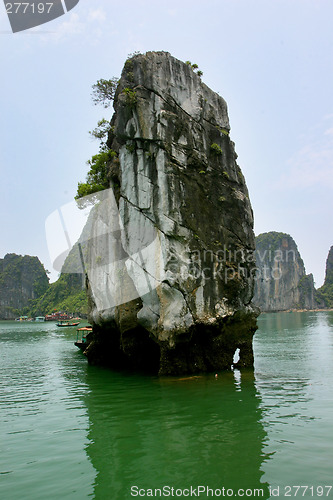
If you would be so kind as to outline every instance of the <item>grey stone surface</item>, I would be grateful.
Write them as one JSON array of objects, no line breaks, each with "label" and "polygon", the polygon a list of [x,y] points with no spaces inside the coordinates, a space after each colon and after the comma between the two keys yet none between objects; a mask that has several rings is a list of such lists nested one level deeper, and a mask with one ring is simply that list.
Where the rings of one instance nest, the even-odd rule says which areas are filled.
[{"label": "grey stone surface", "polygon": [[284,233],[272,232],[260,234],[256,239],[256,254],[257,276],[253,301],[263,312],[283,311],[294,309],[313,309],[316,307],[314,282],[312,274],[306,275],[304,264],[297,247],[296,243],[290,235]]},{"label": "grey stone surface", "polygon": [[94,237],[88,260],[89,293],[94,334],[86,353],[91,363],[103,363],[112,366],[138,366],[151,367],[163,374],[189,373],[230,368],[236,348],[240,349],[239,366],[251,366],[253,362],[252,338],[256,328],[257,309],[251,303],[254,284],[254,249],[253,216],[245,180],[237,163],[234,145],[229,136],[230,129],[226,103],[223,98],[208,88],[190,66],[176,59],[166,52],[149,52],[126,61],[114,102],[115,113],[112,119],[108,144],[118,155],[118,159],[110,164],[111,189],[110,202],[95,209]]}]

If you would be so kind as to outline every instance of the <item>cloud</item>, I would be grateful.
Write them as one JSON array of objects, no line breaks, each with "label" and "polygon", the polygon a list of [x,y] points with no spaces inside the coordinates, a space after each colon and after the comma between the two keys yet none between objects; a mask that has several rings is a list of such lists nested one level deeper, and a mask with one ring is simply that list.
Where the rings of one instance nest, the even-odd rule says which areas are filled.
[{"label": "cloud", "polygon": [[68,35],[74,35],[81,34],[84,30],[84,25],[80,20],[79,15],[74,12],[70,14],[70,17],[63,21],[63,22],[58,28],[56,32],[56,35],[58,35],[60,39]]},{"label": "cloud", "polygon": [[332,127],[328,129],[327,129],[324,134],[327,135],[329,135],[333,137],[333,127]]},{"label": "cloud", "polygon": [[333,188],[333,127],[330,127],[323,131],[323,127],[318,127],[322,130],[313,137],[309,131],[307,139],[307,143],[299,150],[287,161],[288,173],[282,176],[278,185],[279,187],[290,188],[307,188],[316,187]]},{"label": "cloud", "polygon": [[[69,13],[59,19],[59,24],[52,32],[43,37],[44,42],[54,41],[57,42],[62,42],[67,39],[78,35],[87,34],[87,39],[89,38],[94,40],[94,44],[99,40],[101,32],[100,25],[106,21],[106,13],[100,8],[97,9],[91,9],[82,15],[82,11]],[[50,27],[51,29],[51,22]]]},{"label": "cloud", "polygon": [[106,15],[105,13],[102,9],[98,8],[100,9],[91,10],[89,11],[88,16],[88,20],[91,21],[95,21],[104,22],[106,19]]}]

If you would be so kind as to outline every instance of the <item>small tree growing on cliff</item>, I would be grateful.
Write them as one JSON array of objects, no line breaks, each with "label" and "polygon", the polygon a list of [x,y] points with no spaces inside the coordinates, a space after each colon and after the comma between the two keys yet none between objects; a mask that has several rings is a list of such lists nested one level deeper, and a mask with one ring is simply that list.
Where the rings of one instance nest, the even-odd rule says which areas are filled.
[{"label": "small tree growing on cliff", "polygon": [[92,137],[96,139],[103,140],[107,134],[110,129],[110,122],[104,118],[103,118],[97,122],[97,127],[91,131],[89,131],[89,133]]},{"label": "small tree growing on cliff", "polygon": [[107,140],[109,131],[111,130],[111,126],[109,121],[104,118],[98,121],[97,126],[96,128],[91,131],[89,131],[89,133],[93,139],[96,139],[100,140],[100,151],[103,152],[107,152],[109,149],[107,145]]},{"label": "small tree growing on cliff", "polygon": [[[97,126],[93,130],[89,132],[92,137],[100,140],[100,152],[87,161],[90,168],[86,178],[86,182],[79,182],[77,192],[75,199],[78,200],[86,196],[108,188],[110,180],[109,177],[109,164],[116,155],[114,151],[110,150],[106,143],[106,139],[111,127],[109,121],[104,118],[98,121]],[[92,87],[92,99],[95,105],[100,104],[105,108],[109,108],[113,100],[119,80],[115,77],[108,80],[104,79],[98,80]],[[85,207],[84,203],[79,203],[80,208]]]},{"label": "small tree growing on cliff", "polygon": [[[114,77],[108,80],[104,79],[98,80],[92,87],[93,91],[91,95],[93,101],[95,105],[100,104],[105,108],[110,107],[112,101],[113,101],[115,94],[119,82],[119,78]],[[107,136],[110,129],[110,125],[109,121],[104,118],[98,121],[97,126],[93,130],[89,132],[92,137],[101,140],[100,150],[105,151],[107,150],[105,138]]]},{"label": "small tree growing on cliff", "polygon": [[110,107],[112,101],[113,101],[115,94],[119,82],[119,78],[114,77],[108,80],[104,79],[98,80],[92,87],[93,91],[91,95],[93,101],[95,105],[102,104],[104,108]]}]

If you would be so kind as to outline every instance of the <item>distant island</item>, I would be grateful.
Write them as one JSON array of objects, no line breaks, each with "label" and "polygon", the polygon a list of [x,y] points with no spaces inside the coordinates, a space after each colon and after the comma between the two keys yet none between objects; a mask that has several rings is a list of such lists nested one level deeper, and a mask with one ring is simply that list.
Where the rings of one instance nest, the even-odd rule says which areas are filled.
[{"label": "distant island", "polygon": [[255,253],[257,270],[253,301],[263,312],[272,312],[292,310],[309,310],[329,308],[333,307],[333,247],[331,247],[326,264],[326,275],[324,285],[317,290],[315,289],[313,275],[305,273],[305,266],[294,240],[289,234],[273,231],[257,235],[256,240],[256,249]]},{"label": "distant island", "polygon": [[[333,246],[330,248],[326,262],[325,282],[320,288],[315,289],[312,274],[306,274],[304,264],[295,242],[289,234],[273,231],[257,235],[256,240],[256,259],[257,273],[255,284],[253,302],[263,312],[272,312],[292,310],[305,310],[328,309],[333,308]],[[56,282],[50,284],[45,268],[38,258],[26,255],[7,254],[0,262],[0,320],[11,320],[24,315],[31,317],[44,316],[55,311],[61,311],[74,316],[88,317],[88,302],[85,286],[84,274],[65,272],[69,261],[73,258],[74,248],[64,263],[63,271]]]},{"label": "distant island", "polygon": [[55,283],[49,283],[47,272],[38,257],[16,255],[12,252],[0,260],[0,320],[12,320],[22,316],[33,317],[44,316],[55,311],[62,311],[72,315],[85,317],[88,312],[88,307],[83,274],[63,272]]},{"label": "distant island", "polygon": [[323,286],[316,290],[316,299],[319,303],[324,304],[324,307],[333,308],[333,246],[331,246],[326,262],[326,266],[325,279]]},{"label": "distant island", "polygon": [[43,295],[48,290],[49,284],[48,277],[43,265],[37,257],[27,255],[23,256],[10,253],[0,260],[0,319],[14,319],[19,315],[27,314],[29,311],[29,305]]}]

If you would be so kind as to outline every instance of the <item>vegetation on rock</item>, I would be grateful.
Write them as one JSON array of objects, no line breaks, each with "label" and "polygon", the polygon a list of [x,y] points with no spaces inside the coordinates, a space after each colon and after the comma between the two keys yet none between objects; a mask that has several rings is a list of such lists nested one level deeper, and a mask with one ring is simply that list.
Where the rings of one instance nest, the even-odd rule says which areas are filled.
[{"label": "vegetation on rock", "polygon": [[32,303],[29,312],[30,316],[36,316],[50,314],[55,311],[61,311],[76,315],[83,316],[87,315],[88,311],[88,305],[86,292],[84,288],[83,278],[83,274],[66,273],[62,273],[56,282],[50,284],[46,292],[37,300]]},{"label": "vegetation on rock", "polygon": [[91,167],[87,175],[86,182],[84,183],[79,182],[77,192],[75,199],[77,200],[81,198],[106,189],[110,186],[110,169],[111,161],[117,157],[117,153],[109,149],[108,151],[102,151],[93,156],[87,163]]},{"label": "vegetation on rock", "polygon": [[98,80],[92,87],[93,90],[92,95],[92,99],[95,105],[102,104],[104,108],[110,107],[112,101],[113,101],[118,84],[119,80],[115,77],[108,80],[104,79]]},{"label": "vegetation on rock", "polygon": [[137,100],[137,95],[136,91],[128,87],[127,87],[122,90],[122,92],[126,98],[126,103],[129,108],[133,108],[136,104]]},{"label": "vegetation on rock", "polygon": [[218,155],[216,156],[222,155],[223,152],[221,148],[217,143],[213,143],[212,145],[211,143],[210,149],[213,154]]},{"label": "vegetation on rock", "polygon": [[186,64],[192,68],[192,70],[196,72],[198,76],[202,77],[203,73],[199,68],[199,66],[195,63],[192,64],[191,61],[187,60],[186,62],[185,60],[185,64]]}]

